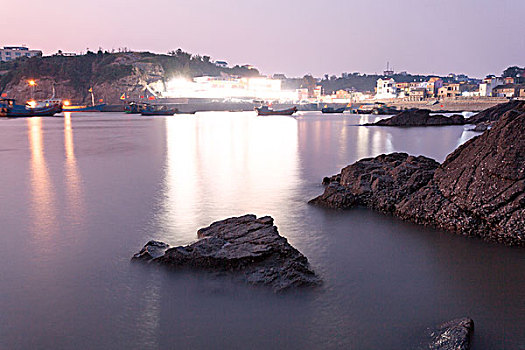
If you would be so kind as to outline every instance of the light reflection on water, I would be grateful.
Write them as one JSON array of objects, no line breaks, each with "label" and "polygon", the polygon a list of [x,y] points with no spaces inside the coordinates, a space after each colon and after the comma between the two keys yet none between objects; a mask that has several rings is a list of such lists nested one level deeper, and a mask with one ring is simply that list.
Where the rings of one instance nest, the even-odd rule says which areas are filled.
[{"label": "light reflection on water", "polygon": [[[415,338],[427,326],[459,316],[470,315],[476,322],[475,349],[505,347],[518,349],[523,342],[523,323],[516,314],[523,286],[521,251],[411,225],[364,209],[341,212],[306,205],[307,200],[323,191],[320,179],[361,158],[396,151],[425,155],[441,161],[458,145],[475,135],[461,126],[425,128],[389,128],[358,126],[384,117],[378,116],[326,116],[315,113],[302,113],[295,117],[257,117],[252,113],[211,113],[188,116],[149,118],[116,114],[67,114],[62,118],[37,118],[0,122],[0,129],[6,144],[0,153],[0,164],[9,164],[9,173],[3,168],[0,197],[9,206],[0,212],[4,243],[0,247],[0,349],[51,348],[261,348],[363,348],[386,349],[411,348]],[[281,234],[306,255],[325,283],[319,290],[277,296],[266,290],[240,285],[223,277],[158,270],[128,264],[130,256],[152,237],[173,245],[186,244],[196,239],[196,230],[218,219],[247,213],[273,216]],[[27,191],[19,183],[28,174]]]},{"label": "light reflection on water", "polygon": [[44,148],[44,144],[42,126],[42,118],[27,118],[28,129],[29,147],[31,151],[30,172],[30,181],[32,193],[31,209],[32,223],[32,231],[36,237],[39,237],[42,242],[52,238],[57,230],[55,194],[46,162]]}]

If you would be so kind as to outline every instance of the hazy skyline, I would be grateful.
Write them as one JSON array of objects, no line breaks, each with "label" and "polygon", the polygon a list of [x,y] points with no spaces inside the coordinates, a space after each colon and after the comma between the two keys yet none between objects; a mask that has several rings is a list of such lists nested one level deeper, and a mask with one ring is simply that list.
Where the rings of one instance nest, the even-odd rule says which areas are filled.
[{"label": "hazy skyline", "polygon": [[510,65],[525,65],[525,0],[445,0],[441,1],[419,0],[332,1],[292,0],[241,1],[237,0],[162,0],[150,3],[134,0],[94,0],[87,2],[56,0],[29,0],[22,6],[14,1],[3,5],[5,12],[14,16],[3,16],[4,32],[0,42],[0,46],[24,44],[31,48],[43,50],[46,55],[55,53],[59,49],[69,52],[126,47],[132,50],[162,53],[179,48],[194,54],[208,55],[217,60],[225,60],[232,64],[253,64],[264,74],[284,73],[288,76],[301,76],[308,73],[317,76],[347,72],[381,73],[388,61],[395,70],[432,74],[463,73],[476,77],[500,73]]}]

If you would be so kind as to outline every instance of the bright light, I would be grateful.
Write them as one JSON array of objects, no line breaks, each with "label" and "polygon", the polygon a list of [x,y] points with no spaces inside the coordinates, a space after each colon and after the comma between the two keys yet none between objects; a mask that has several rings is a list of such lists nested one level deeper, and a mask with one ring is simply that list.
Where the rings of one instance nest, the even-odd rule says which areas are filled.
[{"label": "bright light", "polygon": [[295,91],[285,91],[281,89],[281,81],[264,77],[248,78],[201,76],[193,79],[193,81],[182,78],[176,78],[169,81],[166,85],[166,91],[162,94],[166,97],[181,98],[203,98],[233,100],[254,100],[252,99],[289,101],[297,99]]},{"label": "bright light", "polygon": [[35,100],[31,100],[27,102],[27,105],[31,108],[35,108],[36,106],[36,102]]},{"label": "bright light", "polygon": [[29,80],[28,83],[30,86],[35,86],[36,84],[35,80]]},{"label": "bright light", "polygon": [[64,100],[63,103],[64,106],[70,106],[70,101],[68,100]]}]

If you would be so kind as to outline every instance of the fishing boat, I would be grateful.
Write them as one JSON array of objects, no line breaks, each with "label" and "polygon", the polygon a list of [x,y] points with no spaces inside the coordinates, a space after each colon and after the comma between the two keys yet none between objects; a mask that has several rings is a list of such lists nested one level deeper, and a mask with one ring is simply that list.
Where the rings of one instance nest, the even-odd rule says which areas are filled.
[{"label": "fishing boat", "polygon": [[144,116],[171,116],[179,112],[177,108],[169,108],[168,106],[164,105],[148,105],[142,110],[141,115]]},{"label": "fishing boat", "polygon": [[343,114],[346,109],[346,107],[337,108],[329,107],[325,107],[321,110],[323,114]]},{"label": "fishing boat", "polygon": [[125,113],[128,114],[141,114],[142,112],[149,104],[145,103],[141,103],[131,102],[126,106],[125,107]]},{"label": "fishing boat", "polygon": [[15,99],[0,99],[0,116],[5,117],[11,118],[22,117],[45,116],[53,116],[58,113],[62,112],[62,104],[56,104],[48,106],[40,107],[33,107],[29,105],[17,105]]},{"label": "fishing boat", "polygon": [[107,104],[100,104],[91,106],[81,105],[76,105],[64,104],[63,109],[64,112],[101,112],[102,110],[106,105]]},{"label": "fishing boat", "polygon": [[281,115],[285,115],[288,116],[293,115],[296,111],[297,113],[297,109],[295,106],[291,108],[283,110],[272,110],[274,109],[267,107],[269,106],[264,106],[256,108],[255,109],[256,111],[259,116]]}]

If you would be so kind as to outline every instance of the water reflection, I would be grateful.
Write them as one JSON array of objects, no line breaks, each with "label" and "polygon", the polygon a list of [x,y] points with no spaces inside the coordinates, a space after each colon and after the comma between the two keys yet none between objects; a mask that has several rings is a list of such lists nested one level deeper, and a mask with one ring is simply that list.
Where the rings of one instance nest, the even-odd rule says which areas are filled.
[{"label": "water reflection", "polygon": [[31,215],[34,232],[43,237],[48,237],[57,230],[55,193],[50,177],[49,170],[47,166],[44,152],[44,148],[42,124],[42,118],[33,118],[27,119],[28,127],[28,136],[31,153],[30,170],[31,200]]},{"label": "water reflection", "polygon": [[67,208],[69,215],[73,217],[76,223],[84,217],[83,208],[82,179],[77,164],[74,147],[73,129],[72,127],[71,112],[64,112],[64,130],[65,162],[65,176],[66,194]]},{"label": "water reflection", "polygon": [[[164,214],[163,222],[168,228],[165,233],[167,241],[185,244],[194,239],[196,230],[200,226],[207,225],[212,221],[235,215],[239,215],[250,212],[260,215],[283,211],[285,205],[290,205],[286,199],[297,185],[298,168],[297,151],[297,120],[287,117],[277,117],[259,118],[250,113],[201,113],[196,118],[191,116],[166,119],[167,158],[166,163]],[[267,213],[268,207],[280,208]]]}]

